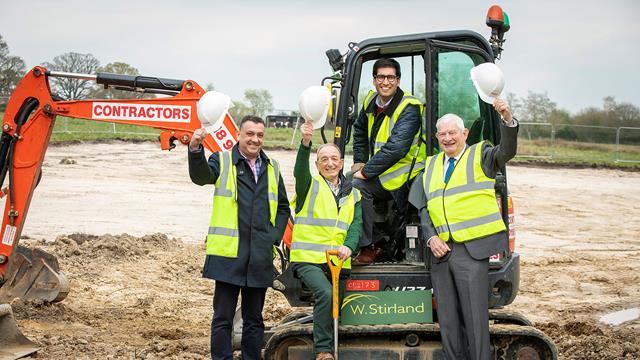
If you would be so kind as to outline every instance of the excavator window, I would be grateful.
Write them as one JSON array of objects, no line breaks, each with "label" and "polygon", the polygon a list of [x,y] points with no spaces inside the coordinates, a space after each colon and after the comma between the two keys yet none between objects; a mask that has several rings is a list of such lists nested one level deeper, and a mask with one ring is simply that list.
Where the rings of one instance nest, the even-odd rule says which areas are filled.
[{"label": "excavator window", "polygon": [[[468,143],[473,144],[483,140],[491,140],[494,144],[497,139],[493,118],[493,111],[491,106],[483,102],[478,96],[470,77],[470,71],[474,66],[487,61],[485,55],[478,52],[434,46],[433,61],[434,66],[433,75],[434,103],[436,108],[431,120],[433,129],[438,118],[448,113],[455,113],[463,119],[465,126],[469,131]],[[438,142],[432,139],[434,149],[433,153],[438,152]]]}]

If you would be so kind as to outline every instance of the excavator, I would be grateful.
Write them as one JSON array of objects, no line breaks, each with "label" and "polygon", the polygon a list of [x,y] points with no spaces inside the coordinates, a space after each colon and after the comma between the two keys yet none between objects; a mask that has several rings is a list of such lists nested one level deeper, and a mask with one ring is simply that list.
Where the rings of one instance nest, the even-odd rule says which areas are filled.
[{"label": "excavator", "polygon": [[[38,249],[31,249],[18,245],[31,199],[42,175],[41,167],[57,116],[159,128],[160,149],[172,150],[178,142],[187,145],[194,131],[204,126],[211,130],[203,145],[211,152],[229,150],[237,141],[237,126],[228,114],[210,115],[201,111],[208,93],[194,81],[102,73],[94,75],[58,72],[36,65],[18,84],[9,101],[4,115],[0,140],[0,195],[7,198],[0,233],[0,358],[16,359],[36,352],[39,348],[18,330],[8,302],[15,298],[51,302],[63,301],[69,293],[69,284],[54,256]],[[422,122],[422,130],[428,155],[434,155],[439,149],[434,137],[435,122],[443,113],[459,113],[470,130],[469,142],[499,141],[498,116],[492,108],[480,100],[469,78],[469,70],[477,64],[499,60],[503,49],[504,34],[510,27],[508,17],[499,6],[493,5],[487,14],[486,23],[493,30],[489,41],[474,31],[444,31],[376,38],[350,43],[345,55],[335,48],[326,52],[333,73],[320,81],[329,88],[332,96],[327,123],[321,131],[324,142],[332,141],[348,154],[352,127],[368,90],[372,65],[378,58],[396,58],[403,68],[402,88],[423,100],[425,107]],[[442,359],[436,306],[431,293],[429,253],[421,240],[418,215],[410,209],[402,214],[390,203],[376,203],[376,235],[390,244],[379,261],[370,265],[353,267],[346,285],[347,295],[343,301],[338,332],[340,359]],[[510,225],[509,252],[491,257],[489,299],[491,342],[496,359],[557,359],[557,351],[552,341],[523,316],[503,308],[514,301],[519,287],[519,255],[515,250],[515,231]],[[307,359],[313,356],[312,315],[313,296],[291,270],[289,259],[291,222],[281,246],[274,251],[275,274],[273,288],[283,293],[290,305],[299,308],[265,331],[264,359]],[[72,78],[93,81],[108,88],[163,95],[155,98],[128,100],[68,100],[51,93],[50,80],[54,78]],[[496,178],[496,191],[505,223],[513,226],[513,206],[508,194],[506,168]],[[364,303],[373,299],[426,299],[419,304]],[[234,321],[234,346],[240,347],[241,321]],[[374,315],[359,321],[357,311],[366,307],[374,310]],[[324,130],[332,128],[333,138],[327,139]]]}]

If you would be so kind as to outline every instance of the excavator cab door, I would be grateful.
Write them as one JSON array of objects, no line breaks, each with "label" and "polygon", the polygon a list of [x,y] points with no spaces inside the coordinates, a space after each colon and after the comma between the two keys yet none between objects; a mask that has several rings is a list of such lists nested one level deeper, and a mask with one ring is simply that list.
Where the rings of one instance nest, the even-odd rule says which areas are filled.
[{"label": "excavator cab door", "polygon": [[454,113],[462,118],[467,129],[469,129],[468,144],[474,144],[483,140],[488,140],[496,145],[500,138],[497,114],[491,105],[484,102],[480,99],[470,77],[470,70],[475,66],[485,62],[492,62],[493,58],[489,53],[474,45],[463,43],[442,41],[433,39],[428,42],[428,59],[426,63],[428,83],[433,84],[428,89],[425,112],[426,116],[425,126],[429,141],[427,149],[428,155],[433,155],[439,151],[437,140],[435,136],[436,130],[435,126],[437,119],[448,113]]}]

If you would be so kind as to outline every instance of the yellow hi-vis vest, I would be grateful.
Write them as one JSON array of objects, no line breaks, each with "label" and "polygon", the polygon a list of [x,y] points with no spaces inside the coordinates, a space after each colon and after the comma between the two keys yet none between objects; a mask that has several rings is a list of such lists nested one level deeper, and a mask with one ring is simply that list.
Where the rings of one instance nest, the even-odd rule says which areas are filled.
[{"label": "yellow hi-vis vest", "polygon": [[[237,257],[239,243],[237,189],[237,181],[236,168],[232,162],[232,155],[230,151],[220,152],[220,173],[215,185],[213,200],[213,206],[206,245],[206,254],[232,258]],[[269,210],[270,222],[274,227],[278,203],[278,189],[280,176],[278,161],[271,159],[263,166],[267,165]]]},{"label": "yellow hi-vis vest", "polygon": [[427,206],[429,214],[438,235],[444,242],[452,238],[456,243],[464,242],[497,233],[506,229],[498,207],[494,188],[495,180],[486,176],[482,168],[482,148],[484,141],[472,146],[465,151],[456,165],[447,184],[444,183],[444,151],[427,159],[428,168],[423,178],[423,183],[427,200]]},{"label": "yellow hi-vis vest", "polygon": [[[404,157],[378,176],[383,188],[390,191],[397,189],[409,180],[413,178],[424,169],[424,162],[426,158],[426,145],[424,141],[420,141],[420,131],[418,131],[410,148]],[[405,93],[404,97],[393,113],[391,118],[386,114],[376,136],[374,146],[373,157],[387,142],[398,118],[405,108],[409,105],[415,105],[419,106],[420,118],[422,122],[423,106],[419,99]],[[375,118],[374,113],[367,113],[368,121],[368,136],[370,139]],[[376,93],[370,90],[364,101],[364,110],[368,107],[369,103]],[[416,159],[410,177],[408,173],[413,162],[414,156]]]},{"label": "yellow hi-vis vest", "polygon": [[[353,220],[355,212],[355,205],[360,199],[360,192],[354,188],[348,196],[339,200],[340,209],[339,210],[333,193],[322,176],[318,175],[313,177],[310,189],[301,210],[296,214],[293,228],[290,258],[292,262],[302,262],[319,264],[327,262],[325,251],[335,249],[343,245],[349,228]],[[351,269],[351,261],[349,258],[342,266],[347,269]]]}]

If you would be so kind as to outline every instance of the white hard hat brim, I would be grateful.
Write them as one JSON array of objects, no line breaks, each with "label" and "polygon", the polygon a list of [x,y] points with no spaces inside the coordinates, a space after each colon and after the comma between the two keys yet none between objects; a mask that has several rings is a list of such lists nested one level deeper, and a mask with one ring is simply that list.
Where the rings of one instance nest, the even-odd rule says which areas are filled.
[{"label": "white hard hat brim", "polygon": [[495,101],[496,98],[499,98],[500,93],[496,96],[491,96],[482,91],[479,86],[475,80],[473,80],[474,85],[480,98],[485,102],[491,104]]},{"label": "white hard hat brim", "polygon": [[299,99],[299,110],[302,117],[307,121],[312,122],[314,129],[318,129],[323,127],[326,121],[330,104],[331,95],[327,87],[317,85],[319,86],[310,86],[304,90]]},{"label": "white hard hat brim", "polygon": [[[471,69],[470,72],[471,79],[476,90],[480,98],[485,102],[491,104],[498,98],[499,98],[504,88],[504,77],[501,70],[495,64],[487,62],[479,65]],[[492,70],[488,73],[495,77],[493,84],[495,87],[491,93],[487,93],[483,87],[479,82],[479,77],[486,80],[487,70]],[[482,71],[484,76],[478,74]]]}]

